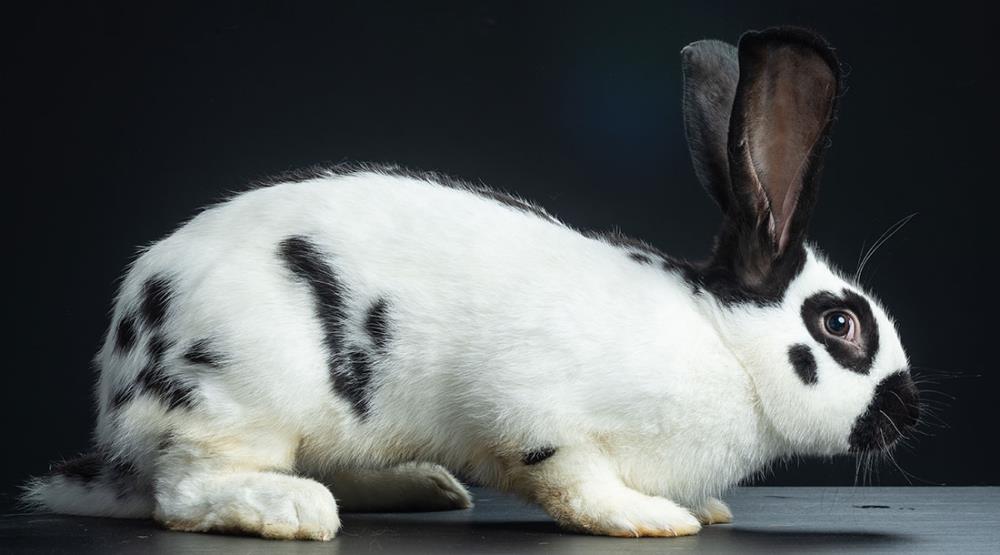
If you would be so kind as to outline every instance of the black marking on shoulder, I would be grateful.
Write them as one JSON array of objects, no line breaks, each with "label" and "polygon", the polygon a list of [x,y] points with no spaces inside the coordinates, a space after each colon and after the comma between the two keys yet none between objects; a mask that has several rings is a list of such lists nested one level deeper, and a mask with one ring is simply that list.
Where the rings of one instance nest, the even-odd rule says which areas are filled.
[{"label": "black marking on shoulder", "polygon": [[373,344],[378,350],[384,350],[390,338],[390,324],[388,318],[389,303],[384,297],[376,300],[368,310],[365,321],[365,329]]},{"label": "black marking on shoulder", "polygon": [[132,349],[136,341],[137,333],[137,325],[135,316],[130,312],[125,312],[119,320],[115,329],[115,338],[114,351],[120,353],[125,353]]},{"label": "black marking on shoulder", "polygon": [[87,484],[93,481],[99,477],[104,467],[104,461],[103,456],[99,453],[94,452],[82,455],[75,458],[64,461],[56,465],[52,470],[52,474],[61,476]]},{"label": "black marking on shoulder", "polygon": [[280,242],[278,252],[281,259],[294,276],[309,287],[315,304],[314,312],[320,322],[323,332],[323,341],[327,354],[328,369],[336,389],[337,379],[338,356],[343,323],[346,318],[343,303],[344,288],[334,271],[325,261],[325,257],[318,247],[307,238],[300,236],[292,236]]},{"label": "black marking on shoulder", "polygon": [[222,365],[225,357],[218,352],[213,346],[213,342],[208,339],[202,339],[193,343],[185,352],[183,356],[187,361],[196,364],[218,367]]},{"label": "black marking on shoulder", "polygon": [[[813,295],[804,301],[801,308],[801,316],[807,329],[815,340],[824,346],[833,359],[844,368],[862,374],[868,374],[874,359],[879,349],[879,339],[878,326],[868,301],[856,293],[845,288],[840,296],[828,291],[824,291]],[[848,309],[857,316],[860,329],[857,344],[853,344],[839,338],[828,335],[824,330],[823,315],[833,309]]]},{"label": "black marking on shoulder", "polygon": [[810,385],[816,384],[818,380],[816,361],[809,347],[803,344],[797,344],[791,346],[789,350],[789,359],[796,373],[805,385]]},{"label": "black marking on shoulder", "polygon": [[536,465],[546,460],[554,455],[557,450],[555,447],[543,447],[523,452],[521,460],[524,465]]},{"label": "black marking on shoulder", "polygon": [[143,321],[149,329],[156,329],[162,324],[168,309],[168,305],[171,294],[171,285],[168,279],[160,274],[146,280],[143,285],[143,290],[140,308],[140,314]]}]

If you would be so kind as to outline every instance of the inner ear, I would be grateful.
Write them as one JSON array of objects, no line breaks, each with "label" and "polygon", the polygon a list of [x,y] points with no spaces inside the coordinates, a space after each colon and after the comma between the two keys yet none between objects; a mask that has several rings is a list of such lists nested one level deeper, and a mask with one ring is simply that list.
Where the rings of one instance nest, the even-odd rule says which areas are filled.
[{"label": "inner ear", "polygon": [[833,118],[839,85],[839,67],[830,48],[817,35],[798,29],[772,29],[758,33],[747,33],[741,38],[739,48],[740,77],[730,124],[729,145],[731,179],[743,221],[750,228],[743,231],[751,237],[765,236],[770,244],[758,245],[771,257],[779,257],[793,244],[802,241],[816,193],[821,157]]}]

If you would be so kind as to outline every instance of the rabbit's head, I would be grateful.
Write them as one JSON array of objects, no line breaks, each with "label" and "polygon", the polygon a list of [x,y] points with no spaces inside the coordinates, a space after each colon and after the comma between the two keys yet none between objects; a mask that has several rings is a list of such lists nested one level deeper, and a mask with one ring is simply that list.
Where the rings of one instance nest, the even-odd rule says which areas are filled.
[{"label": "rabbit's head", "polygon": [[723,210],[724,218],[711,259],[695,271],[697,286],[711,295],[714,316],[724,340],[750,374],[760,410],[793,452],[822,454],[888,448],[914,425],[918,416],[918,395],[908,370],[908,361],[893,323],[881,306],[855,283],[837,272],[805,242],[806,229],[817,194],[820,170],[841,89],[840,66],[832,50],[822,38],[801,29],[781,28],[744,34],[737,48],[719,41],[700,41],[682,50],[684,74],[684,113],[690,148],[698,178]]}]

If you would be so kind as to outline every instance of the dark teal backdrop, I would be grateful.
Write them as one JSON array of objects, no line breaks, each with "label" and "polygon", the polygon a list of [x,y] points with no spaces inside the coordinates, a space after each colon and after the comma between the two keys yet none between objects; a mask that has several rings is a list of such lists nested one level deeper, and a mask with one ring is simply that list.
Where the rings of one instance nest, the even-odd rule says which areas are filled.
[{"label": "dark teal backdrop", "polygon": [[[8,491],[29,474],[46,472],[48,461],[86,449],[92,422],[90,359],[102,336],[116,280],[137,247],[167,233],[197,209],[262,176],[320,162],[357,161],[394,162],[480,181],[530,197],[578,228],[618,228],[681,257],[705,255],[720,215],[696,182],[688,157],[681,120],[679,49],[702,37],[735,41],[743,30],[779,24],[808,25],[829,37],[850,72],[811,236],[841,266],[852,272],[862,249],[903,216],[920,213],[872,258],[863,280],[893,311],[933,414],[910,447],[896,452],[896,464],[883,462],[876,484],[1000,484],[997,471],[997,213],[997,49],[992,38],[996,20],[981,7],[954,1],[920,9],[917,2],[699,2],[520,3],[459,1],[451,5],[358,3],[224,2],[181,7],[174,3],[38,3],[4,10],[4,128],[5,345],[0,407],[7,447],[0,461],[0,487]],[[807,461],[776,467],[766,484],[854,484],[854,460]]]}]

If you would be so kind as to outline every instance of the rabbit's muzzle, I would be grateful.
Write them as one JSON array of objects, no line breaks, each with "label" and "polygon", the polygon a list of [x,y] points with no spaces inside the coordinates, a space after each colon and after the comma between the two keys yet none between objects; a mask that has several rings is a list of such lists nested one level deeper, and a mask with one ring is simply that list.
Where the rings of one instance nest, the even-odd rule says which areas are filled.
[{"label": "rabbit's muzzle", "polygon": [[919,393],[912,379],[907,371],[900,371],[892,374],[882,380],[875,389],[875,393],[865,412],[858,417],[852,429],[849,439],[850,451],[855,453],[889,448],[915,425],[919,418]]}]

